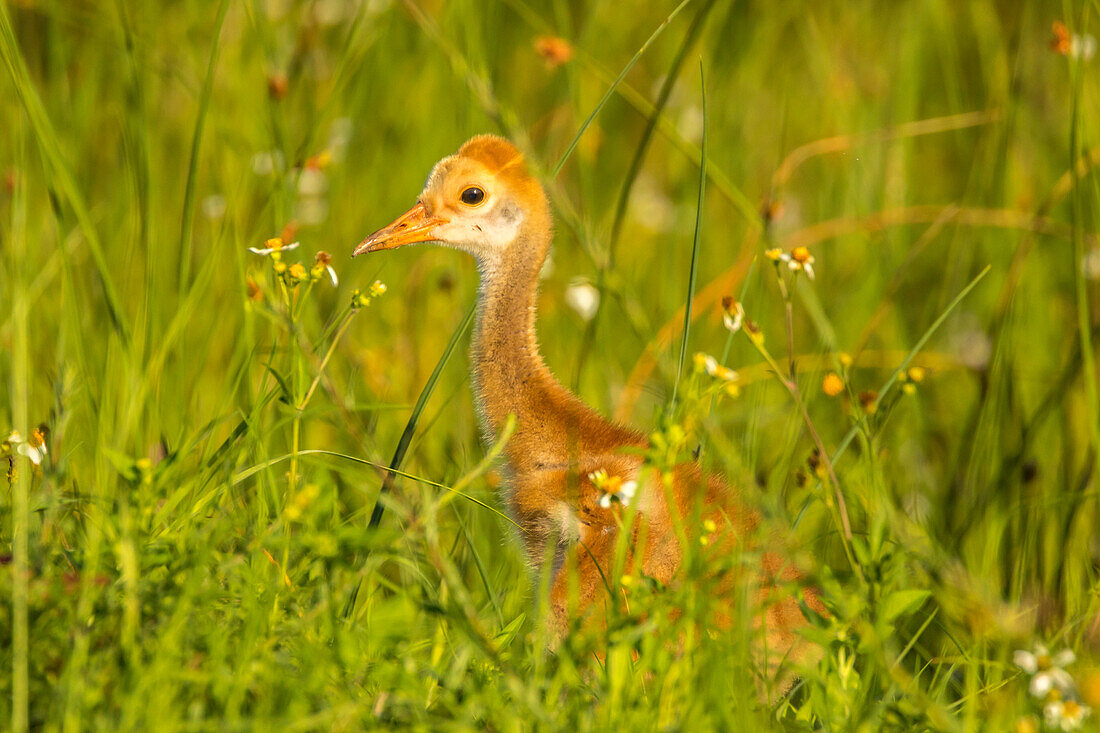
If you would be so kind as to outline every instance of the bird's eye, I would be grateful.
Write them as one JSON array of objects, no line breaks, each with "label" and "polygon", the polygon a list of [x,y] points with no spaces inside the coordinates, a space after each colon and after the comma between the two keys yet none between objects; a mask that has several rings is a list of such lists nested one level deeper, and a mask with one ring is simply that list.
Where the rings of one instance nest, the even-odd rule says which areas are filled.
[{"label": "bird's eye", "polygon": [[485,192],[480,188],[475,186],[465,188],[460,195],[460,198],[463,203],[469,206],[476,206],[483,202],[485,198]]}]

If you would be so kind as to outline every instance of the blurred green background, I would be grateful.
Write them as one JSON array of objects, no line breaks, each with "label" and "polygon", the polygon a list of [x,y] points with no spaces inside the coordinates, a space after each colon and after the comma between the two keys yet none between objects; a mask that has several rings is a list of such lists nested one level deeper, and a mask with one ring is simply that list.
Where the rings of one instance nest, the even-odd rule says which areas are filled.
[{"label": "blurred green background", "polygon": [[[40,472],[22,462],[0,496],[0,663],[0,714],[36,727],[315,728],[422,725],[482,728],[819,726],[831,705],[839,728],[1005,729],[1029,709],[1012,682],[1011,648],[1040,640],[1073,647],[1085,661],[1098,653],[1096,461],[1100,430],[1091,342],[1097,319],[1097,85],[1088,32],[1096,4],[926,0],[899,2],[508,2],[11,0],[0,5],[0,385],[0,430],[49,427],[49,456]],[[777,524],[793,526],[811,572],[873,617],[874,594],[852,574],[817,486],[800,478],[812,447],[795,408],[745,339],[730,340],[721,323],[720,297],[738,296],[777,356],[786,357],[783,303],[766,259],[749,264],[768,247],[810,246],[817,280],[795,287],[793,341],[810,414],[832,450],[856,423],[867,429],[836,463],[858,535],[877,525],[893,549],[891,587],[929,589],[933,596],[880,647],[899,653],[908,681],[866,645],[854,646],[862,676],[850,685],[827,663],[813,683],[825,704],[757,710],[751,682],[723,667],[721,646],[685,660],[643,651],[606,665],[584,645],[547,656],[521,558],[499,514],[425,483],[399,478],[379,531],[366,530],[382,475],[393,454],[419,396],[476,295],[476,268],[462,253],[424,247],[350,260],[353,245],[412,205],[432,164],[477,132],[502,133],[518,143],[550,188],[558,232],[540,298],[539,337],[550,368],[600,410],[651,430],[675,380],[697,208],[705,81],[707,171],[691,349],[715,354],[743,373],[742,397],[720,402],[699,424],[704,463],[742,486]],[[482,459],[461,339],[419,416],[403,469],[449,487]],[[990,269],[915,357],[928,374],[915,390],[873,416],[821,392],[821,378],[850,353],[852,393],[880,389],[906,355],[986,265]],[[302,286],[289,319],[269,261],[246,251],[289,227],[307,269],[318,249],[331,253],[340,285]],[[603,304],[594,322],[569,304],[568,290],[598,285]],[[492,473],[472,477],[464,493],[499,509]],[[352,292],[378,279],[389,292],[348,316]],[[598,113],[557,175],[552,170],[596,108]],[[615,78],[653,38],[601,108]],[[339,454],[289,457],[295,447]]]}]

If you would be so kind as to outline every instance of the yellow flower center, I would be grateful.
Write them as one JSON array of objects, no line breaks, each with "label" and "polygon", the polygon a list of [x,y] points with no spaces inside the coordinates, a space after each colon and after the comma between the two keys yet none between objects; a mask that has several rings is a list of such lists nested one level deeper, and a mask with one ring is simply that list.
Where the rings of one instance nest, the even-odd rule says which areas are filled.
[{"label": "yellow flower center", "polygon": [[45,443],[46,435],[45,430],[41,427],[36,427],[31,433],[28,443],[35,448],[41,448]]}]

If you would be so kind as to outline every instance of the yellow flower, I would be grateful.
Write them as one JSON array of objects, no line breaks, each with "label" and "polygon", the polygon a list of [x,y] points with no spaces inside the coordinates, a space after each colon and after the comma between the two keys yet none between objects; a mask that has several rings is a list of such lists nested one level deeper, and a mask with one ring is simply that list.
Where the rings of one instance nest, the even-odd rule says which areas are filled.
[{"label": "yellow flower", "polygon": [[810,280],[814,280],[814,275],[813,264],[816,260],[806,247],[800,246],[793,249],[789,255],[788,266],[793,271],[803,271]]},{"label": "yellow flower", "polygon": [[822,386],[823,392],[830,397],[835,397],[844,391],[844,384],[842,379],[835,373],[830,372],[823,378]]},{"label": "yellow flower", "polygon": [[764,334],[758,325],[750,319],[746,318],[744,322],[744,331],[749,337],[751,341],[759,347],[763,345],[764,341]]},{"label": "yellow flower", "polygon": [[769,259],[776,262],[786,259],[781,249],[777,248],[771,248],[766,250],[764,254]]},{"label": "yellow flower", "polygon": [[302,282],[308,279],[308,274],[302,264],[299,262],[290,266],[287,272],[289,278],[298,282]]},{"label": "yellow flower", "polygon": [[379,297],[387,291],[387,286],[379,280],[377,280],[372,283],[369,290],[371,297]]}]

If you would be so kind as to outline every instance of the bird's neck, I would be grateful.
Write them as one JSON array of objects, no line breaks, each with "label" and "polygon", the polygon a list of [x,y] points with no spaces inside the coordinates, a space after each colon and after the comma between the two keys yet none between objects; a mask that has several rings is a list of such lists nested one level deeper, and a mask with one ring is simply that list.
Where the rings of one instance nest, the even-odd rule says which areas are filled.
[{"label": "bird's neck", "polygon": [[483,431],[489,440],[498,433],[510,414],[516,414],[521,431],[528,432],[533,426],[545,423],[543,412],[551,392],[563,390],[552,377],[539,352],[535,331],[536,305],[539,275],[549,247],[549,234],[538,230],[549,228],[529,225],[521,228],[516,239],[504,257],[479,258],[480,284],[476,329],[471,346],[474,392]]}]

